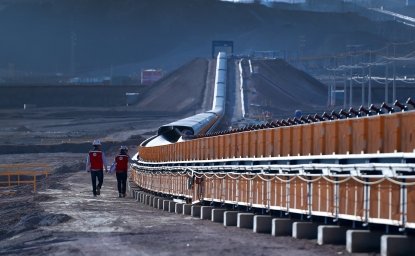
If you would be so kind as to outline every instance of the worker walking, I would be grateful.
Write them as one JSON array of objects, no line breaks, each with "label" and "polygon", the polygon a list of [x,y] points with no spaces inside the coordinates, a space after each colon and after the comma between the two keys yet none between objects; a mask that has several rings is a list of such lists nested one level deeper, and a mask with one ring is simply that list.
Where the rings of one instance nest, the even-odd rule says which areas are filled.
[{"label": "worker walking", "polygon": [[128,155],[128,149],[125,145],[120,147],[120,152],[115,158],[114,162],[112,166],[112,171],[115,171],[117,180],[117,186],[120,198],[126,196],[126,183],[128,174],[129,162],[130,158]]},{"label": "worker walking", "polygon": [[[94,197],[98,195],[100,195],[100,190],[102,186],[103,182],[103,176],[104,176],[103,172],[104,168],[107,173],[107,164],[106,160],[105,155],[101,149],[101,142],[98,140],[94,140],[92,144],[94,148],[89,153],[87,157],[86,168],[87,172],[91,172],[91,177],[93,193]],[[98,180],[98,186],[96,183],[97,178]]]}]

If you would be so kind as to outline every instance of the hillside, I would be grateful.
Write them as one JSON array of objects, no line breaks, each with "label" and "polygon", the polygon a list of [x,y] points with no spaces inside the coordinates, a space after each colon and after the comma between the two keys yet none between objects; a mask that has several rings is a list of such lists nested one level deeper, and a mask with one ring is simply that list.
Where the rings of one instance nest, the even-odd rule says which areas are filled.
[{"label": "hillside", "polygon": [[289,117],[294,115],[295,110],[300,109],[304,112],[316,112],[326,108],[327,100],[327,89],[323,84],[307,74],[293,67],[284,61],[278,60],[252,61],[254,73],[248,78],[247,88],[245,90],[246,97],[248,101],[247,110],[251,117],[260,115],[265,111],[269,111],[274,118]]},{"label": "hillside", "polygon": [[139,103],[137,105],[137,109],[144,109],[154,111],[179,113],[199,110],[202,106],[205,91],[208,86],[212,87],[212,84],[206,84],[207,79],[209,60],[198,58],[184,65],[157,82],[149,88],[140,97]]},{"label": "hillside", "polygon": [[2,34],[0,41],[0,70],[7,74],[21,72],[29,74],[40,73],[88,74],[101,75],[127,75],[136,74],[141,68],[158,67],[169,71],[196,57],[210,57],[211,40],[234,40],[236,54],[246,54],[253,50],[282,50],[288,55],[295,55],[299,52],[316,55],[336,51],[345,51],[348,44],[361,44],[374,49],[389,41],[387,32],[397,30],[397,24],[370,21],[353,13],[325,13],[271,8],[255,4],[236,4],[211,0],[142,0],[138,1],[124,0],[117,1],[109,0],[18,0],[16,1],[3,1],[0,5],[0,30]]},{"label": "hillside", "polygon": [[139,93],[138,104],[133,108],[141,112],[165,113],[184,114],[192,114],[203,109],[208,109],[211,105],[212,99],[203,99],[206,97],[213,97],[211,92],[214,76],[208,76],[209,69],[213,69],[215,63],[203,58],[197,58],[186,63],[177,69],[171,72],[157,82],[150,86],[89,85],[44,85],[0,86],[0,108],[9,109],[23,108],[23,104],[29,104],[29,108],[38,107],[94,107],[101,108],[125,106],[127,102],[126,93]]}]

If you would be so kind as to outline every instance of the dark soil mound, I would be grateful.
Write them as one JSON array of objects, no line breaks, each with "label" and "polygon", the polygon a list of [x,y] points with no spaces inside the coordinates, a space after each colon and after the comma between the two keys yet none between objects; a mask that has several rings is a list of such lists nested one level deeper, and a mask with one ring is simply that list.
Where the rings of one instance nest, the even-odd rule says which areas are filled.
[{"label": "dark soil mound", "polygon": [[257,60],[252,62],[254,72],[248,81],[247,93],[248,103],[248,112],[252,115],[258,115],[262,111],[270,111],[275,117],[292,116],[295,110],[300,109],[311,112],[325,108],[327,101],[327,92],[324,85],[309,75],[293,67],[282,60],[269,60],[261,61]]},{"label": "dark soil mound", "polygon": [[140,101],[137,106],[140,109],[145,109],[154,111],[173,112],[184,112],[195,111],[201,108],[201,106],[203,99],[203,95],[206,85],[208,66],[209,62],[205,59],[198,58],[186,64],[174,72],[165,77],[153,85],[140,97]]}]

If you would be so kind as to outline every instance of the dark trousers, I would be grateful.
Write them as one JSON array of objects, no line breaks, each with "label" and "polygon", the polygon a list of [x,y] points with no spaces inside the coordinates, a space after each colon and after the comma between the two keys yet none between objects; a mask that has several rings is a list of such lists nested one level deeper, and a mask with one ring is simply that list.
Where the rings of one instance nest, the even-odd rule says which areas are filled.
[{"label": "dark trousers", "polygon": [[126,192],[126,186],[127,176],[127,172],[118,172],[120,173],[116,173],[117,182],[118,192],[122,194],[125,194]]},{"label": "dark trousers", "polygon": [[[103,170],[99,170],[101,171],[91,171],[91,176],[92,184],[93,194],[96,195],[97,195],[97,188],[100,189],[101,189],[103,182]],[[98,177],[98,185],[96,184],[96,180]]]}]

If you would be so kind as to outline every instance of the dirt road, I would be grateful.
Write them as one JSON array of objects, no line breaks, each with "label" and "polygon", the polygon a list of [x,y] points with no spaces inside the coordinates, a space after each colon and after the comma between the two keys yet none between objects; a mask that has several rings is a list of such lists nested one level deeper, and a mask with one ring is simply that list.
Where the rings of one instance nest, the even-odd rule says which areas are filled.
[{"label": "dirt road", "polygon": [[[138,203],[132,198],[117,198],[115,177],[107,174],[104,179],[104,185],[100,196],[95,199],[92,195],[89,174],[83,171],[80,165],[62,168],[54,176],[48,189],[40,192],[37,196],[24,195],[6,199],[1,197],[1,213],[4,218],[14,216],[15,212],[22,211],[20,221],[0,238],[0,255],[154,255],[292,255],[347,255],[344,246],[318,246],[314,240],[297,240],[290,237],[274,237],[270,235],[253,233],[252,230],[228,227],[209,221],[166,212]],[[15,205],[20,199],[27,207],[20,206],[12,209],[10,205]]]}]

